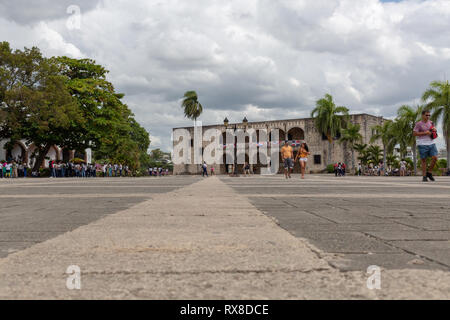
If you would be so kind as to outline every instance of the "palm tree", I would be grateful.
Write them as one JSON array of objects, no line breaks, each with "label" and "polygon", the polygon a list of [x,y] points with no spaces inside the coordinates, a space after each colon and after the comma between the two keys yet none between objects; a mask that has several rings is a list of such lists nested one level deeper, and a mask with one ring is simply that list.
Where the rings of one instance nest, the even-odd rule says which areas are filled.
[{"label": "palm tree", "polygon": [[357,157],[363,166],[362,165],[362,170],[364,173],[365,169],[365,165],[367,165],[368,160],[367,149],[368,145],[367,144],[359,143],[360,144],[355,144],[353,147],[354,150],[358,152],[358,157]]},{"label": "palm tree", "polygon": [[354,146],[354,150],[361,154],[365,151],[366,151],[366,150],[368,146],[367,144],[355,144]]},{"label": "palm tree", "polygon": [[337,107],[333,101],[333,97],[327,93],[324,98],[321,99],[316,102],[316,108],[312,111],[311,116],[315,121],[315,125],[318,131],[327,137],[329,143],[328,148],[328,164],[331,164],[331,157],[332,147],[333,141],[338,134],[345,125],[348,120],[348,114],[349,110],[345,107],[341,106]]},{"label": "palm tree", "polygon": [[387,166],[394,166],[397,161],[398,161],[397,156],[393,155],[395,154],[390,154],[388,155],[387,156]]},{"label": "palm tree", "polygon": [[[198,96],[196,92],[194,91],[189,91],[184,94],[184,98],[181,106],[184,110],[185,117],[189,119],[194,120],[194,125],[196,128],[197,124],[196,122],[198,118],[199,118],[203,111],[203,107],[202,106],[198,100]],[[199,170],[199,166],[197,163],[197,170]]]},{"label": "palm tree", "polygon": [[184,98],[181,106],[184,110],[185,117],[189,119],[194,120],[196,125],[196,120],[199,118],[203,111],[203,107],[202,106],[198,100],[198,96],[196,92],[194,91],[189,91],[184,94]]},{"label": "palm tree", "polygon": [[355,124],[349,123],[347,127],[347,128],[342,130],[342,135],[340,141],[340,143],[344,143],[346,146],[347,144],[351,147],[352,157],[352,168],[354,172],[355,166],[355,159],[354,155],[355,145],[356,142],[360,142],[362,140],[362,136],[360,133],[360,126],[359,124]]},{"label": "palm tree", "polygon": [[446,143],[447,153],[447,170],[450,170],[450,85],[448,80],[446,81],[435,81],[430,84],[430,88],[423,94],[422,100],[425,102],[429,101],[426,107],[432,109],[433,112],[431,120],[435,122],[441,119],[443,128],[444,138]]},{"label": "palm tree", "polygon": [[383,152],[379,146],[375,145],[372,145],[368,147],[367,151],[369,159],[373,161],[377,165],[380,161],[382,157],[382,154]]},{"label": "palm tree", "polygon": [[370,142],[373,143],[378,140],[381,139],[383,146],[383,162],[386,167],[387,154],[392,152],[395,146],[395,136],[392,129],[393,127],[393,121],[387,120],[381,125],[377,125],[372,128],[373,132]]},{"label": "palm tree", "polygon": [[406,149],[405,146],[409,146],[412,148],[414,168],[414,174],[417,175],[417,153],[416,138],[413,134],[413,132],[416,122],[420,120],[423,106],[418,106],[414,108],[407,105],[402,105],[398,110],[397,124],[395,129],[397,136],[398,134],[400,144],[404,146],[403,148],[401,145],[401,149]]}]

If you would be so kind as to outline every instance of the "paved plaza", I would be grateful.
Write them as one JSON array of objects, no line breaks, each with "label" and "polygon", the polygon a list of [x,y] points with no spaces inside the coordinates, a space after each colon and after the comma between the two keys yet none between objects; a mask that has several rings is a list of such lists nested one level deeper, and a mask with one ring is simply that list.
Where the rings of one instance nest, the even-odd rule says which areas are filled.
[{"label": "paved plaza", "polygon": [[[313,175],[302,181],[298,175],[287,181],[283,176],[215,177],[206,179],[190,176],[157,178],[0,180],[0,298],[53,299],[336,299],[450,298],[450,177],[437,177],[437,182],[426,184],[414,177],[349,177],[339,178],[329,175]],[[81,290],[69,290],[66,286],[66,268],[73,265],[81,268]],[[372,265],[381,267],[381,290],[368,290],[367,285],[367,268]]]}]

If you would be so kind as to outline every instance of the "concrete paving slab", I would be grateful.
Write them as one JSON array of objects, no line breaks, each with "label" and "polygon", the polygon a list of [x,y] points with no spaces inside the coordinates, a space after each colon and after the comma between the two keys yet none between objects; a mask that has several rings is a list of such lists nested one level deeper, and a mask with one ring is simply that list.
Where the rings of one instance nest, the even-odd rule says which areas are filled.
[{"label": "concrete paving slab", "polygon": [[336,259],[329,262],[335,267],[343,271],[358,271],[368,267],[368,266],[375,265],[385,269],[423,269],[425,270],[430,269],[448,271],[447,267],[429,260],[421,256],[405,253],[376,253],[370,254],[349,253],[345,254],[340,254],[336,255]]},{"label": "concrete paving slab", "polygon": [[384,240],[439,240],[443,240],[447,241],[450,237],[450,231],[433,231],[407,230],[383,231],[365,231],[365,233]]},{"label": "concrete paving slab", "polygon": [[362,233],[358,232],[326,232],[294,231],[293,234],[299,237],[308,239],[316,246],[330,253],[386,253],[399,252],[398,249],[376,240],[368,237]]},{"label": "concrete paving slab", "polygon": [[436,231],[445,231],[450,230],[450,221],[444,219],[434,218],[401,218],[399,219],[391,219],[394,221],[398,223],[413,227],[419,228],[423,230]]}]

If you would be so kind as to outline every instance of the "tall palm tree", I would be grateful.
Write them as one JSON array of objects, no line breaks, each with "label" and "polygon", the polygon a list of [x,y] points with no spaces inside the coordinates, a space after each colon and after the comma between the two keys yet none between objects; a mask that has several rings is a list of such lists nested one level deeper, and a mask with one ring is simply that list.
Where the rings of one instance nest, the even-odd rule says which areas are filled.
[{"label": "tall palm tree", "polygon": [[[194,120],[194,125],[196,128],[197,124],[196,122],[198,118],[199,118],[203,111],[203,107],[199,101],[198,100],[198,96],[196,92],[194,91],[189,91],[184,94],[184,96],[181,107],[185,110],[184,111],[185,117],[189,119]],[[197,170],[199,170],[199,164],[197,164]]]},{"label": "tall palm tree", "polygon": [[393,130],[392,131],[393,125],[393,121],[387,120],[381,125],[374,126],[372,129],[373,130],[373,134],[370,141],[372,143],[380,139],[383,145],[383,162],[386,166],[386,160],[387,154],[392,152],[395,146],[395,136]]},{"label": "tall palm tree", "polygon": [[433,112],[431,120],[435,122],[441,119],[443,128],[444,138],[446,143],[447,153],[447,170],[450,170],[450,85],[448,80],[446,81],[435,81],[430,84],[430,88],[423,94],[422,100],[427,103],[426,107],[432,109]]},{"label": "tall palm tree", "polygon": [[189,91],[184,94],[184,96],[181,107],[184,109],[184,113],[186,118],[190,119],[195,121],[195,123],[202,113],[203,112],[203,108],[199,101],[198,100],[198,96],[196,92],[194,91]]},{"label": "tall palm tree", "polygon": [[341,106],[337,107],[333,101],[333,97],[327,93],[324,98],[321,99],[316,102],[316,108],[312,111],[311,116],[315,120],[315,125],[318,131],[326,136],[329,143],[328,148],[328,164],[331,164],[331,159],[332,145],[335,138],[341,130],[345,127],[348,120],[348,115],[349,109],[345,107]]},{"label": "tall palm tree", "polygon": [[360,133],[360,126],[359,124],[355,124],[349,123],[347,127],[347,128],[342,130],[342,135],[340,139],[340,143],[348,144],[350,146],[352,155],[352,168],[354,172],[355,166],[355,159],[354,154],[355,148],[354,148],[356,143],[361,141],[362,140],[362,136]]},{"label": "tall palm tree", "polygon": [[[417,153],[416,138],[413,134],[413,131],[416,124],[420,119],[423,108],[423,106],[419,106],[413,107],[407,105],[403,105],[398,109],[398,113],[396,129],[394,129],[399,138],[400,145],[409,146],[412,148],[414,167],[414,174],[417,175]],[[401,149],[405,149],[403,146]]]}]

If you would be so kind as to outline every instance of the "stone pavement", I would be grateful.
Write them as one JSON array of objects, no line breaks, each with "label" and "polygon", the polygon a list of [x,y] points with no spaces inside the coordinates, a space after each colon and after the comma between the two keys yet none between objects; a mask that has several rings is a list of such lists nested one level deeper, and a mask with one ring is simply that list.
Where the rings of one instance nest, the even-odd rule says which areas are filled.
[{"label": "stone pavement", "polygon": [[22,250],[35,244],[52,238],[109,215],[126,209],[140,202],[150,199],[153,194],[169,192],[200,180],[197,176],[189,179],[178,178],[168,178],[134,179],[130,178],[90,179],[0,179],[0,258],[5,257],[11,253]]},{"label": "stone pavement", "polygon": [[[310,192],[311,197],[289,192],[283,183],[293,183],[299,190],[301,182],[285,181],[277,177],[211,178],[200,181],[196,177],[185,178],[185,186],[168,192],[148,194],[148,200],[130,195],[132,199],[139,199],[136,204],[116,213],[97,215],[93,221],[78,220],[79,227],[40,242],[0,259],[0,298],[9,299],[23,298],[28,299],[186,299],[329,299],[450,298],[450,275],[443,262],[427,260],[430,270],[418,270],[415,263],[409,268],[382,268],[382,290],[368,290],[366,267],[350,271],[341,267],[332,246],[320,248],[321,244],[314,245],[314,236],[308,240],[307,235],[293,235],[294,228],[281,228],[271,213],[264,214],[253,205],[259,199],[274,198],[273,206],[280,208],[278,200],[291,197],[307,201],[326,199],[326,193],[312,191],[313,183],[300,194]],[[81,269],[82,290],[67,290],[65,269],[71,265],[78,265]],[[90,204],[101,206],[103,200],[115,194],[109,190],[118,184],[111,181],[101,193],[96,189],[86,193],[87,198],[99,200]],[[76,191],[52,191],[47,203],[76,199],[85,191]],[[331,212],[325,213],[329,222],[345,225],[345,214],[336,209],[337,217],[333,217]],[[24,201],[23,192],[5,196],[2,206],[16,199]],[[37,187],[31,194],[37,199],[46,195],[45,188]],[[448,194],[442,193],[441,198],[431,198],[430,203],[442,201],[448,209]],[[373,253],[392,253],[375,243]],[[374,190],[386,183],[382,180],[373,179]],[[354,217],[359,225],[379,223],[361,221],[363,216]],[[385,186],[382,194],[393,195],[392,188]],[[435,185],[431,196],[439,195],[440,185]],[[442,215],[437,218],[446,221],[445,211],[432,213]],[[354,195],[360,194],[364,184],[362,180]],[[117,188],[121,198],[126,195],[125,188]],[[406,188],[415,182],[401,180]],[[170,178],[173,183],[179,185],[180,178]],[[326,188],[330,183],[326,177],[322,184]],[[33,207],[29,206],[28,215],[33,215]],[[257,185],[261,184],[261,192],[255,192]],[[320,185],[322,177],[314,177]],[[344,236],[343,245],[350,246]],[[352,192],[343,192],[351,199]],[[367,252],[358,248],[358,255]],[[319,204],[306,208],[311,211]],[[339,231],[333,231],[340,240]],[[267,200],[265,208],[272,206]],[[450,186],[445,181],[441,187]],[[292,226],[296,222],[292,214]],[[386,201],[379,197],[378,202]]]},{"label": "stone pavement", "polygon": [[271,177],[253,177],[237,182],[229,177],[221,179],[238,192],[246,195],[255,206],[263,212],[276,219],[277,223],[295,236],[306,239],[325,252],[334,254],[335,259],[330,262],[341,270],[362,270],[370,265],[376,265],[391,269],[409,268],[450,270],[450,177],[437,177],[437,182],[425,184],[415,177],[353,177],[337,178],[333,176],[317,175],[304,180],[297,176],[288,181],[279,176]]}]

